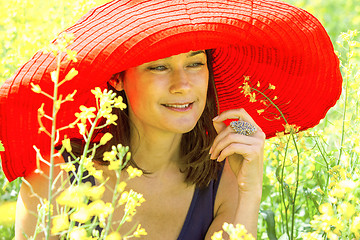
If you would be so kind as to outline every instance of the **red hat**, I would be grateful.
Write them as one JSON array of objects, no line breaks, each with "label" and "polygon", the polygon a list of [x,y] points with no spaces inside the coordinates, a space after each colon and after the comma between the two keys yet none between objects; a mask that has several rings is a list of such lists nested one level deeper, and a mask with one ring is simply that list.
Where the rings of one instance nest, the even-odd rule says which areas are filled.
[{"label": "red hat", "polygon": [[[59,90],[63,97],[77,89],[74,102],[68,103],[58,112],[57,127],[65,126],[75,119],[74,113],[79,111],[79,105],[94,106],[94,98],[89,90],[99,86],[105,88],[107,82],[113,74],[150,61],[193,50],[213,49],[213,64],[215,80],[220,104],[220,111],[241,107],[247,110],[266,134],[268,138],[274,136],[279,131],[284,131],[284,120],[276,117],[280,114],[272,107],[266,107],[263,101],[250,102],[239,87],[244,83],[244,76],[249,76],[248,83],[266,94],[280,109],[290,124],[294,124],[302,130],[315,126],[336,102],[341,92],[342,79],[339,69],[339,62],[327,33],[317,19],[306,11],[284,3],[272,0],[187,0],[179,1],[157,0],[115,0],[92,10],[66,31],[74,34],[75,38],[69,48],[76,51],[78,62],[69,62],[62,66],[61,71],[62,78],[73,66],[79,71],[78,76],[62,85]],[[35,168],[35,153],[33,145],[46,150],[50,144],[49,138],[43,133],[38,134],[37,110],[44,101],[46,111],[50,113],[51,101],[39,94],[32,92],[30,83],[39,84],[44,91],[53,93],[50,72],[56,69],[56,59],[50,54],[45,54],[40,51],[17,71],[15,75],[0,87],[0,136],[6,151],[2,153],[2,167],[9,182],[20,176],[25,176]],[[270,84],[275,86],[274,90],[269,89]],[[259,115],[257,110],[266,110]],[[69,136],[70,132],[62,132]]]}]

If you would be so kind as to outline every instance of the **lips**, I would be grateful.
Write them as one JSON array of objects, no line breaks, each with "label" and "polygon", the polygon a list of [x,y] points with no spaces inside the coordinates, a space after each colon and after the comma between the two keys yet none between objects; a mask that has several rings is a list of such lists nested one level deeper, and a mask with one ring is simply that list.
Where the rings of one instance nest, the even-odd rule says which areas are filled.
[{"label": "lips", "polygon": [[169,109],[179,111],[184,111],[188,110],[192,108],[193,102],[189,103],[173,103],[163,104],[161,105]]}]

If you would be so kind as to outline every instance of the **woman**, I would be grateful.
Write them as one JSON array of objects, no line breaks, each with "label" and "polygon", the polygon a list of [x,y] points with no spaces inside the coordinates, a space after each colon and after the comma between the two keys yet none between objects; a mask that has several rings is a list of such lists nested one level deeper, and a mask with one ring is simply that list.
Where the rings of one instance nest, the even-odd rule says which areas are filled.
[{"label": "woman", "polygon": [[[80,74],[58,90],[64,95],[77,89],[78,97],[74,103],[59,112],[57,125],[61,126],[69,122],[79,105],[90,105],[90,89],[96,86],[106,87],[107,82],[119,91],[124,93],[128,102],[129,132],[129,143],[135,164],[150,173],[129,183],[129,187],[144,194],[146,201],[135,216],[148,232],[147,239],[209,239],[214,232],[219,230],[224,222],[241,223],[255,236],[261,194],[264,138],[273,136],[284,129],[285,122],[275,108],[262,98],[255,98],[254,92],[242,93],[240,87],[244,82],[264,93],[280,108],[288,123],[296,125],[302,130],[314,126],[335,103],[341,93],[341,79],[338,62],[327,34],[319,22],[307,12],[284,3],[273,1],[181,1],[113,1],[91,11],[66,31],[74,33],[75,39],[69,48],[78,52],[78,63],[65,63],[61,70],[62,76],[74,66]],[[38,195],[47,196],[47,189],[43,186],[46,179],[35,172],[35,157],[30,148],[34,144],[46,150],[47,139],[35,129],[25,127],[36,122],[36,110],[44,100],[32,94],[27,86],[31,83],[39,84],[42,89],[50,91],[51,81],[48,74],[56,68],[54,58],[39,52],[1,87],[1,127],[1,135],[6,151],[2,158],[5,173],[10,180],[23,175]],[[32,232],[34,227],[31,212],[36,211],[37,200],[30,195],[30,189],[23,183],[18,203],[16,228],[19,239],[22,232]],[[196,203],[194,196],[213,189],[211,201]],[[248,135],[239,134],[243,127],[227,123],[235,118],[247,123]],[[11,141],[10,137],[21,133],[34,139],[31,143],[21,140]],[[188,154],[196,143],[203,140],[198,152],[190,158]],[[25,113],[20,121],[11,116],[18,111]],[[100,163],[96,168],[103,169],[105,175],[112,176]],[[76,136],[74,132],[62,133],[71,137]],[[220,169],[216,161],[226,163]],[[114,184],[112,177],[108,183],[110,187]],[[215,102],[217,90],[220,102]],[[63,158],[59,157],[57,162],[64,162]],[[15,148],[22,143],[23,149]],[[215,105],[220,113],[217,117]],[[27,101],[29,95],[32,102]]]}]

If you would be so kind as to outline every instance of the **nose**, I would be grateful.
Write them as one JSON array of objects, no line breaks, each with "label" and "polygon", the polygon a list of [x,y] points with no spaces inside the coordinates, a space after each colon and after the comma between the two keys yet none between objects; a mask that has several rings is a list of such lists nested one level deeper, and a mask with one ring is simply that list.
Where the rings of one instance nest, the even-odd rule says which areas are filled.
[{"label": "nose", "polygon": [[190,81],[191,83],[190,78],[186,72],[182,69],[183,70],[174,71],[174,73],[173,73],[169,89],[170,93],[174,94],[178,94],[181,93],[181,94],[185,93],[190,90],[191,86]]}]

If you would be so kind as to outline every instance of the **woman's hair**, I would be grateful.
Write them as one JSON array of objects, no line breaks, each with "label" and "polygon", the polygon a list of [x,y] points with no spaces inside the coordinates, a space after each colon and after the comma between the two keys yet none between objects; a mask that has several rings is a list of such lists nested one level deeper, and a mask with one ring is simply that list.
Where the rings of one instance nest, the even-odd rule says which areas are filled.
[{"label": "woman's hair", "polygon": [[[202,114],[195,127],[190,132],[183,134],[181,141],[181,161],[179,164],[179,170],[185,174],[185,182],[189,184],[195,184],[199,187],[204,187],[208,185],[211,180],[217,178],[221,164],[216,161],[210,159],[209,150],[217,134],[215,129],[214,129],[212,120],[218,113],[218,101],[212,66],[212,57],[211,50],[206,50],[207,60],[207,64],[209,72],[209,80],[206,105]],[[100,133],[108,132],[112,133],[113,137],[104,147],[98,149],[95,155],[95,159],[107,165],[107,162],[101,160],[105,151],[110,151],[111,147],[120,143],[125,146],[130,146],[130,125],[132,124],[129,118],[128,109],[121,110],[116,108],[114,108],[112,113],[118,115],[117,125],[111,125]],[[107,87],[123,97],[124,104],[127,104],[127,98],[124,91],[116,91],[109,83]],[[124,77],[125,72],[121,72],[113,75],[113,78]],[[79,144],[75,144],[73,150],[75,154],[80,150],[81,151]],[[133,166],[139,168],[134,160],[131,158],[128,164]],[[130,149],[130,151],[136,151],[136,149]],[[142,169],[146,175],[146,169]]]}]

